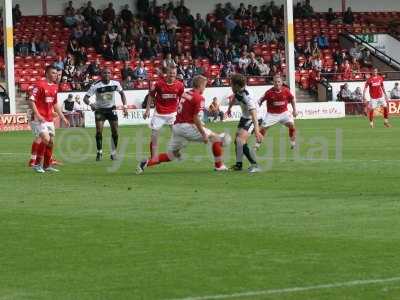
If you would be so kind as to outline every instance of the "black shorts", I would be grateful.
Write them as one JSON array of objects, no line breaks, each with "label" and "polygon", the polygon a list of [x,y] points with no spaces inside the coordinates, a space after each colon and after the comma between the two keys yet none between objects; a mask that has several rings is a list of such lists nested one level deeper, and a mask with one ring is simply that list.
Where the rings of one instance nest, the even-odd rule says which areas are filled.
[{"label": "black shorts", "polygon": [[[252,119],[249,119],[241,117],[238,125],[238,129],[242,129],[249,132],[253,133],[254,129],[253,123]],[[260,127],[262,123],[262,119],[258,119],[258,124]]]},{"label": "black shorts", "polygon": [[114,107],[110,108],[101,108],[96,110],[95,113],[95,120],[98,121],[118,121],[118,116],[115,105]]}]

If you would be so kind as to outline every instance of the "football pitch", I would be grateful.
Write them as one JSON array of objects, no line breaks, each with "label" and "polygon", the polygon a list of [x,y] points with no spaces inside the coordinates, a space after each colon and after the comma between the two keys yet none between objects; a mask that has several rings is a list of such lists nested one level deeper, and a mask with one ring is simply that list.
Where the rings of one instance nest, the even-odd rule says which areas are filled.
[{"label": "football pitch", "polygon": [[[190,144],[183,161],[170,163],[147,169],[143,175],[135,175],[136,162],[146,156],[150,131],[146,126],[120,128],[119,161],[113,162],[108,159],[109,129],[105,129],[105,154],[102,162],[95,162],[94,129],[63,129],[57,131],[56,158],[64,162],[59,174],[34,174],[27,166],[32,138],[31,132],[0,133],[0,299],[145,299],[156,300],[257,299],[314,300],[363,299],[400,299],[400,119],[392,119],[393,128],[383,128],[382,119],[377,119],[376,129],[370,129],[364,117],[332,120],[298,120],[299,147],[295,150],[289,150],[286,130],[275,126],[257,154],[264,172],[256,174],[244,172],[214,173],[211,152],[205,144]],[[234,135],[236,123],[212,124],[208,126],[215,131],[226,131]],[[232,145],[225,149],[227,166],[234,164],[234,149]],[[165,128],[160,149],[164,151],[170,132]]]}]

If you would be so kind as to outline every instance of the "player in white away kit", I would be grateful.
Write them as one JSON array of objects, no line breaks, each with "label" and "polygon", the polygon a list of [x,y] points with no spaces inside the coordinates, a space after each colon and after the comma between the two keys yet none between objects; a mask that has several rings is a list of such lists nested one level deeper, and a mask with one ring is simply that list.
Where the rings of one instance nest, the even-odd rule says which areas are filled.
[{"label": "player in white away kit", "polygon": [[[370,123],[370,127],[373,128],[374,126],[374,113],[375,109],[382,107],[383,108],[384,126],[387,127],[391,127],[388,118],[389,113],[388,106],[388,98],[384,88],[384,81],[383,77],[378,74],[378,70],[376,67],[373,72],[373,76],[368,79],[365,84],[363,93],[363,97],[364,101],[367,105],[368,115]],[[367,88],[369,89],[370,101],[367,101],[365,96]]]},{"label": "player in white away kit", "polygon": [[[85,95],[83,100],[85,104],[90,106],[95,113],[96,133],[96,140],[97,150],[96,161],[100,161],[102,158],[102,134],[105,120],[108,120],[111,128],[112,138],[111,146],[112,148],[110,158],[115,161],[116,157],[116,150],[118,143],[118,117],[115,100],[115,93],[117,92],[121,95],[121,99],[123,104],[124,115],[127,116],[127,104],[125,95],[119,81],[110,80],[111,76],[111,71],[107,68],[103,69],[101,74],[102,78],[91,86]],[[95,94],[95,102],[91,104],[89,98]]]},{"label": "player in white away kit", "polygon": [[231,116],[231,109],[234,104],[237,104],[241,106],[242,116],[239,122],[235,140],[236,160],[236,164],[230,168],[235,171],[241,171],[243,166],[242,160],[244,154],[250,163],[249,172],[253,173],[261,171],[257,164],[256,159],[247,143],[248,139],[254,130],[257,142],[261,142],[262,136],[259,129],[262,119],[258,117],[258,104],[246,88],[246,77],[240,74],[234,74],[231,78],[231,85],[234,96],[228,108],[227,114]]},{"label": "player in white away kit", "polygon": [[181,151],[189,142],[212,143],[212,150],[214,158],[214,166],[216,171],[228,171],[222,160],[223,156],[223,146],[230,143],[230,136],[226,134],[217,134],[204,127],[202,123],[199,115],[204,109],[204,98],[202,95],[207,84],[207,78],[203,76],[195,76],[193,80],[193,89],[183,94],[179,102],[175,124],[172,129],[173,134],[169,144],[167,153],[162,153],[154,157],[154,156],[141,162],[137,167],[136,174],[142,174],[147,167],[151,167],[163,163],[168,162],[181,157]]},{"label": "player in white away kit", "polygon": [[[266,92],[264,96],[260,100],[260,106],[265,100],[267,108],[267,112],[263,119],[261,133],[264,135],[266,135],[268,129],[272,126],[279,123],[287,127],[289,131],[290,143],[292,150],[296,144],[296,130],[294,122],[294,118],[297,116],[296,103],[294,98],[289,88],[283,85],[283,81],[280,75],[276,75],[273,80],[273,87]],[[293,111],[292,113],[288,111],[288,103],[292,104]],[[258,149],[260,146],[259,142],[255,145],[255,149]]]}]

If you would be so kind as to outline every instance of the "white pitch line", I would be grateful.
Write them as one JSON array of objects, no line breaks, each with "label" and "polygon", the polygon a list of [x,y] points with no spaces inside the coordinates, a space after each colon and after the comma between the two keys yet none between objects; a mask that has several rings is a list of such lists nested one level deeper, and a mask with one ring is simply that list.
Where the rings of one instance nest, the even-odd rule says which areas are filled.
[{"label": "white pitch line", "polygon": [[393,277],[391,278],[377,279],[361,280],[357,280],[339,283],[335,283],[318,285],[301,287],[296,287],[280,289],[272,289],[268,290],[252,291],[240,293],[224,294],[214,295],[195,297],[187,297],[183,298],[169,299],[170,300],[216,300],[221,299],[242,298],[256,296],[278,294],[282,294],[300,292],[315,290],[329,289],[347,287],[375,284],[386,283],[400,281],[400,277]]}]

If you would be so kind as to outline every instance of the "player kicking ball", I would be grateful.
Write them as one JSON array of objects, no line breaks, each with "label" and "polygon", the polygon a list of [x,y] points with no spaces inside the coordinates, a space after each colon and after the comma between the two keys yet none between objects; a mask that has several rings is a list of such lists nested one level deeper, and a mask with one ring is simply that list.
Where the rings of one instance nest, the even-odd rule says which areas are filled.
[{"label": "player kicking ball", "polygon": [[252,173],[260,172],[261,170],[258,165],[255,157],[248,145],[248,140],[253,131],[253,129],[257,142],[262,142],[262,136],[260,133],[259,126],[262,120],[257,117],[258,109],[258,103],[250,94],[246,88],[246,77],[240,74],[234,74],[231,78],[231,85],[234,97],[230,102],[227,113],[230,117],[231,113],[231,109],[233,105],[237,104],[241,106],[242,116],[239,122],[236,134],[235,142],[236,158],[236,164],[231,167],[231,170],[237,171],[241,171],[243,167],[243,156],[244,154],[250,163],[249,172]]},{"label": "player kicking ball", "polygon": [[[388,98],[384,86],[384,81],[383,77],[378,74],[378,69],[374,68],[373,72],[373,76],[372,76],[366,81],[363,92],[363,98],[367,108],[369,121],[370,121],[370,127],[374,129],[374,113],[375,109],[382,107],[383,108],[384,126],[390,128],[391,126],[388,119],[389,114],[388,105]],[[367,101],[365,96],[367,88],[369,89],[370,101]]]},{"label": "player kicking ball", "polygon": [[161,128],[165,125],[172,126],[175,121],[178,101],[184,92],[184,87],[183,83],[176,79],[177,75],[177,69],[173,66],[169,66],[166,71],[166,78],[158,80],[152,90],[150,91],[144,115],[143,114],[144,119],[149,119],[151,103],[155,102],[155,111],[150,123],[151,133],[150,151],[152,159],[158,157],[158,141]]},{"label": "player kicking ball", "polygon": [[58,78],[57,69],[53,66],[48,66],[46,69],[46,79],[38,82],[36,86],[33,89],[29,100],[30,107],[32,111],[32,116],[31,127],[36,138],[35,140],[41,142],[37,144],[35,164],[32,167],[36,173],[55,172],[59,172],[59,170],[51,166],[51,160],[54,146],[55,128],[53,120],[54,112],[60,117],[68,127],[69,123],[62,113],[60,106],[57,102],[57,95],[58,89],[57,76]]},{"label": "player kicking ball", "polygon": [[[102,136],[104,124],[107,119],[110,125],[112,138],[111,145],[111,153],[110,157],[112,161],[116,159],[116,151],[118,143],[118,114],[117,114],[115,98],[117,92],[120,94],[123,105],[124,116],[127,116],[127,104],[126,97],[122,88],[118,81],[111,80],[111,73],[110,69],[106,68],[101,71],[101,79],[93,84],[86,93],[83,100],[86,105],[89,105],[95,114],[96,134],[96,144],[97,148],[96,161],[101,161],[103,153],[102,148]],[[95,94],[95,102],[91,104],[89,98]]]},{"label": "player kicking ball", "polygon": [[[296,130],[294,122],[294,118],[297,117],[296,103],[294,97],[290,91],[290,89],[283,85],[283,81],[281,75],[276,75],[273,79],[273,87],[268,90],[260,100],[260,106],[264,102],[266,102],[267,112],[263,119],[261,132],[264,137],[267,133],[268,129],[272,126],[279,123],[287,127],[289,131],[290,145],[292,150],[296,145]],[[288,104],[290,103],[293,109],[292,114],[288,110]],[[255,149],[257,150],[262,145],[259,143],[255,143]]]},{"label": "player kicking ball", "polygon": [[168,162],[181,157],[181,150],[186,146],[188,142],[201,142],[206,144],[210,142],[212,145],[212,150],[214,158],[215,171],[227,171],[228,169],[223,163],[223,145],[230,144],[230,136],[226,134],[217,134],[204,127],[202,123],[199,115],[204,109],[204,97],[202,96],[207,84],[207,78],[203,76],[199,75],[193,78],[193,89],[183,94],[178,105],[176,120],[172,128],[172,136],[169,144],[167,153],[162,153],[155,157],[140,162],[136,171],[137,174],[142,174],[146,167],[151,167],[161,163]]}]

